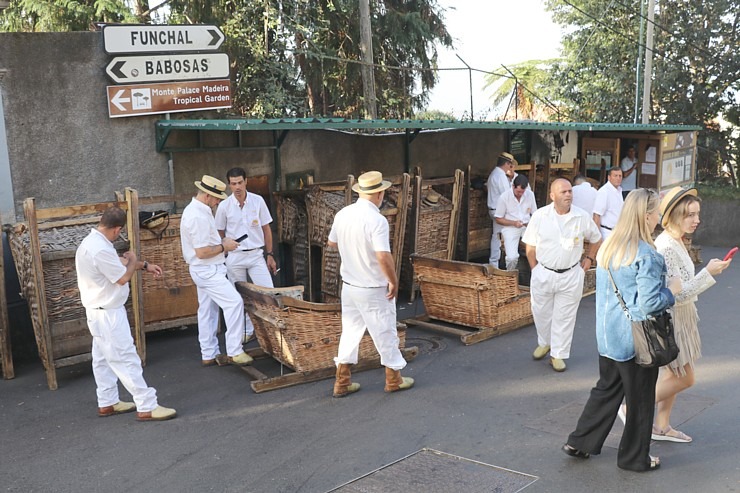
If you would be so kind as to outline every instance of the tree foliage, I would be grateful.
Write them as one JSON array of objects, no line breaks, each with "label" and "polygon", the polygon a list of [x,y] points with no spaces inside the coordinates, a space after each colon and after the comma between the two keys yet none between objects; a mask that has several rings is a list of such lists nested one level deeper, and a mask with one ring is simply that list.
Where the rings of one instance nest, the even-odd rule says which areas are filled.
[{"label": "tree foliage", "polygon": [[491,73],[485,76],[486,83],[484,89],[492,89],[490,99],[493,107],[500,109],[507,119],[512,115],[517,119],[528,119],[538,121],[548,120],[557,117],[557,108],[549,100],[553,93],[550,83],[550,71],[557,60],[530,60],[507,67],[511,73],[503,73],[503,69],[496,73]]},{"label": "tree foliage", "polygon": [[[169,0],[165,17],[160,9],[157,18],[172,24],[214,24],[221,27],[227,38],[223,48],[230,56],[235,96],[234,111],[240,114],[261,117],[329,116],[360,117],[363,105],[359,39],[359,3],[355,0]],[[444,26],[443,13],[436,0],[373,0],[371,4],[371,15],[376,88],[379,115],[386,118],[410,117],[425,104],[428,92],[436,83],[437,46],[452,46],[452,39]],[[0,29],[8,31],[61,31],[88,30],[94,22],[150,22],[143,0],[128,3],[124,0],[11,0],[11,6],[0,14]]]}]

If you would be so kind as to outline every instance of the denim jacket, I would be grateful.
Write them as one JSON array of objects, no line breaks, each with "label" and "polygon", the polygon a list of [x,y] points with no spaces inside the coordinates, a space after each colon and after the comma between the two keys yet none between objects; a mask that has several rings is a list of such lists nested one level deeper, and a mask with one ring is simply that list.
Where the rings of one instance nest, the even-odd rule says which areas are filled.
[{"label": "denim jacket", "polygon": [[[675,304],[674,296],[666,286],[666,267],[663,257],[647,243],[640,241],[635,259],[630,265],[622,265],[617,269],[611,268],[612,275],[633,319],[637,321],[646,319],[648,315],[660,313]],[[596,335],[599,354],[616,361],[627,361],[635,357],[634,344],[630,321],[624,312],[615,294],[605,266],[598,266],[596,276]]]}]

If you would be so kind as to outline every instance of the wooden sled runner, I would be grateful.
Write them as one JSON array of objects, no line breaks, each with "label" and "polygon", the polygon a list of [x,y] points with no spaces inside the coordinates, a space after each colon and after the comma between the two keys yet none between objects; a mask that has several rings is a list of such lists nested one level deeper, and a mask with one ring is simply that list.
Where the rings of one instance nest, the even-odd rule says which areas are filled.
[{"label": "wooden sled runner", "polygon": [[[412,260],[427,312],[426,316],[404,320],[406,324],[420,327],[458,336],[464,344],[469,345],[504,334],[533,323],[531,311],[529,289],[518,285],[518,273],[514,271],[502,271],[490,265],[436,259],[414,254]],[[433,319],[462,326],[460,328],[434,323]]]},{"label": "wooden sled runner", "polygon": [[[260,348],[247,351],[255,359],[271,357],[294,372],[271,378],[253,367],[241,367],[252,378],[251,387],[257,393],[330,378],[335,376],[335,364],[333,359],[336,355],[341,333],[341,305],[337,303],[312,303],[301,300],[303,286],[280,288],[264,288],[240,281],[236,286],[242,296],[253,323]],[[380,367],[380,358],[369,335],[365,334],[360,345],[358,363],[351,369],[355,372]],[[417,347],[405,348],[405,325],[398,323],[399,346],[407,362],[413,360],[418,354]]]}]

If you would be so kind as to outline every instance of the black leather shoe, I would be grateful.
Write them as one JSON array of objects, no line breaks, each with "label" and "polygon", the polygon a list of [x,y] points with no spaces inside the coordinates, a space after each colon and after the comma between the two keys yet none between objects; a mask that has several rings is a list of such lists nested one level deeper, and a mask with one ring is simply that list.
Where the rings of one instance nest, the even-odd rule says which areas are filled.
[{"label": "black leather shoe", "polygon": [[562,446],[561,450],[568,455],[572,457],[583,459],[588,459],[590,456],[590,454],[577,449],[571,446],[566,443]]}]

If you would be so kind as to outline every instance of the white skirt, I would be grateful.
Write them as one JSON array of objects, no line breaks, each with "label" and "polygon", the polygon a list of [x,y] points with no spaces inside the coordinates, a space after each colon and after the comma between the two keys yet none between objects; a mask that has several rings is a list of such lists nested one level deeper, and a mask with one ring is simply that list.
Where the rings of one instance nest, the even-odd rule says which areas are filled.
[{"label": "white skirt", "polygon": [[677,359],[666,366],[676,375],[680,377],[685,376],[685,365],[689,364],[693,370],[694,362],[701,357],[701,341],[698,328],[699,317],[694,302],[689,302],[684,304],[675,306],[669,310],[673,318],[674,331],[677,344],[680,350]]}]

